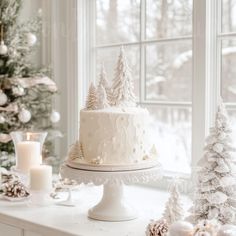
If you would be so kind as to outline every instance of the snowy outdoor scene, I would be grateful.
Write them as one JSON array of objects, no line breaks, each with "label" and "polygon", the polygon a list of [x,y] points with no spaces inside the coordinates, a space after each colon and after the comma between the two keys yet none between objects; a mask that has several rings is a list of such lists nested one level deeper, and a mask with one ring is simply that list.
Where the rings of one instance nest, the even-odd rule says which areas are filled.
[{"label": "snowy outdoor scene", "polygon": [[[137,0],[130,0],[126,1],[118,0],[113,1],[103,0],[98,0],[96,4],[96,56],[97,74],[99,74],[100,68],[100,63],[104,63],[108,78],[111,82],[114,76],[114,70],[115,60],[118,55],[120,45],[124,45],[126,53],[132,72],[135,82],[135,93],[138,98],[139,105],[148,109],[154,119],[153,128],[156,135],[156,141],[162,164],[165,170],[176,172],[180,171],[187,174],[191,173],[191,166],[192,110],[192,44],[192,0],[182,0],[164,1],[146,0],[146,6],[145,17],[140,17],[141,5],[141,1]],[[236,61],[236,41],[225,39],[221,41],[221,81],[222,87],[221,91],[224,102],[233,104],[236,100],[236,85],[235,81],[236,73],[236,69],[233,65]],[[222,33],[227,32],[232,32],[236,30],[236,1],[228,0],[224,0],[222,6]],[[233,127],[233,132],[234,140],[236,140],[236,125],[235,110],[229,109],[229,113]],[[141,27],[144,23],[145,27]]]}]

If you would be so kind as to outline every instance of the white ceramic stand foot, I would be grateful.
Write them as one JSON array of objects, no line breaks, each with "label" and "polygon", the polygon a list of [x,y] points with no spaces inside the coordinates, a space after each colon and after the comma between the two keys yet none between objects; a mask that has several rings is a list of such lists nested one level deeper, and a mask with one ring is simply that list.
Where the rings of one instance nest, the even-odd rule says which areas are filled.
[{"label": "white ceramic stand foot", "polygon": [[108,183],[103,185],[103,195],[101,201],[95,206],[88,211],[88,216],[93,219],[107,221],[124,221],[131,220],[137,218],[137,212],[129,205],[131,204],[126,203],[124,195],[124,188],[123,184],[114,184]]},{"label": "white ceramic stand foot", "polygon": [[64,163],[61,167],[60,173],[63,178],[67,178],[75,180],[79,183],[87,184],[92,183],[95,185],[103,185],[103,196],[100,202],[95,206],[88,211],[88,216],[93,219],[105,221],[124,221],[131,220],[137,218],[137,213],[125,200],[123,192],[124,185],[136,183],[146,183],[151,180],[159,180],[162,176],[161,166],[159,165],[151,168],[135,170],[127,171],[95,171],[80,169],[71,168]]}]

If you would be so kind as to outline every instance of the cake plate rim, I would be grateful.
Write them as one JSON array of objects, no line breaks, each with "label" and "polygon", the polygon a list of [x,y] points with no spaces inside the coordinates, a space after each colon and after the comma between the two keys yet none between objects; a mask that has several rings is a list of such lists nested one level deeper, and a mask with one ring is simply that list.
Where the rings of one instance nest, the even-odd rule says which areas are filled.
[{"label": "cake plate rim", "polygon": [[123,164],[125,165],[117,164],[94,164],[77,162],[77,163],[67,159],[65,162],[65,164],[71,168],[75,169],[84,170],[94,171],[107,172],[114,172],[127,171],[131,171],[147,169],[157,167],[159,166],[160,167],[161,165],[158,159],[156,160],[143,161],[143,162],[131,164]]}]

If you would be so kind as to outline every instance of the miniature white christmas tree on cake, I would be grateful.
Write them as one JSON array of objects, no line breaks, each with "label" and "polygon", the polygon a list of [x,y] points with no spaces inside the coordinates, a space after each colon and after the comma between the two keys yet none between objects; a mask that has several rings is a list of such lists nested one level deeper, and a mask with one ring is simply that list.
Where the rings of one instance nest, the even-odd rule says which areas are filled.
[{"label": "miniature white christmas tree on cake", "polygon": [[171,186],[170,197],[166,204],[164,213],[163,214],[163,218],[167,221],[168,225],[170,225],[175,222],[183,219],[184,212],[181,201],[177,183],[174,183],[172,187]]},{"label": "miniature white christmas tree on cake", "polygon": [[69,151],[69,154],[68,155],[70,160],[82,159],[81,160],[84,158],[82,143],[78,141],[75,142],[77,143],[74,143],[71,147]]},{"label": "miniature white christmas tree on cake", "polygon": [[107,78],[107,76],[104,65],[102,62],[101,69],[99,77],[99,81],[98,88],[102,85],[104,88],[106,92],[107,99],[109,104],[111,104],[112,100],[112,90],[109,84]]},{"label": "miniature white christmas tree on cake", "polygon": [[86,104],[86,109],[91,110],[95,110],[97,109],[98,97],[97,90],[93,82],[90,85],[88,94]]},{"label": "miniature white christmas tree on cake", "polygon": [[102,84],[99,84],[97,91],[98,96],[98,100],[97,107],[99,109],[103,109],[109,107],[109,103],[108,103],[106,91]]},{"label": "miniature white christmas tree on cake", "polygon": [[134,90],[133,79],[131,75],[131,71],[127,63],[123,48],[121,48],[120,53],[117,64],[115,73],[115,77],[113,83],[112,90],[113,88],[113,99],[112,104],[116,106],[135,106],[135,97]]},{"label": "miniature white christmas tree on cake", "polygon": [[215,127],[210,129],[210,134],[206,140],[205,153],[198,163],[197,178],[197,183],[195,188],[196,192],[194,198],[194,205],[190,210],[192,215],[188,219],[195,223],[205,219],[215,219],[224,224],[230,224],[235,222],[236,210],[236,179],[235,150],[232,144],[231,135],[232,131],[230,127],[227,114],[224,105],[221,103],[216,114],[215,123]]}]

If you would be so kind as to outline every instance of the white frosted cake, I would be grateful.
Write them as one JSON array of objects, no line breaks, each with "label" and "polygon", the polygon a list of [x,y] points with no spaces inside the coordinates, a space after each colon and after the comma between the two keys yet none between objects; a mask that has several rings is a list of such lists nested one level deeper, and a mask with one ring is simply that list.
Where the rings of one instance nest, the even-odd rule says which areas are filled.
[{"label": "white frosted cake", "polygon": [[[114,81],[112,88],[108,87],[104,71],[102,71],[98,88],[91,84],[86,104],[86,108],[80,111],[80,126],[79,139],[72,147],[69,153],[67,162],[71,167],[86,168],[95,166],[99,169],[108,166],[114,167],[131,166],[148,167],[154,165],[157,159],[157,155],[155,146],[150,140],[150,134],[149,129],[150,119],[149,112],[145,109],[136,106],[134,99],[133,88],[131,79],[126,66],[123,62],[123,68],[120,68]],[[123,50],[118,60],[124,60]],[[119,72],[123,69],[126,71]]]}]

